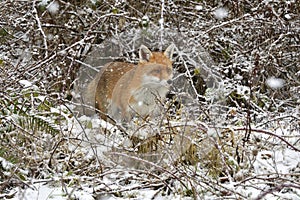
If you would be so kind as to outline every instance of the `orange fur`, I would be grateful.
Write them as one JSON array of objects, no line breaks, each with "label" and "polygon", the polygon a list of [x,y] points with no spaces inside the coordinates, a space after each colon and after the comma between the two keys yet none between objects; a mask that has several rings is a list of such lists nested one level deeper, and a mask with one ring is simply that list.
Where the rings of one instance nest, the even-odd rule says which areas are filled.
[{"label": "orange fur", "polygon": [[164,100],[169,88],[167,81],[172,79],[173,75],[172,64],[171,60],[173,52],[174,46],[170,45],[164,53],[158,52],[152,52],[146,47],[142,45],[140,49],[140,61],[138,65],[130,64],[132,63],[116,62],[108,63],[103,69],[89,85],[87,91],[95,91],[95,107],[99,109],[101,118],[106,119],[107,114],[112,118],[118,121],[128,121],[135,116],[141,116],[143,117],[149,115],[156,114],[157,110],[156,100],[159,99]]}]

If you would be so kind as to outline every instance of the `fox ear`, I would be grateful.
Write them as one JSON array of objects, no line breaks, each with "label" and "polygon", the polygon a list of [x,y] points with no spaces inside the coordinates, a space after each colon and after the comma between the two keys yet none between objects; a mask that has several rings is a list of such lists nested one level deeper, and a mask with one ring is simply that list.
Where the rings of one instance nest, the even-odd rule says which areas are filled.
[{"label": "fox ear", "polygon": [[139,56],[140,62],[148,62],[149,60],[152,55],[151,51],[144,45],[141,45],[139,52]]},{"label": "fox ear", "polygon": [[173,55],[175,46],[176,45],[172,44],[171,45],[170,44],[164,52],[164,55],[171,60],[172,60]]}]

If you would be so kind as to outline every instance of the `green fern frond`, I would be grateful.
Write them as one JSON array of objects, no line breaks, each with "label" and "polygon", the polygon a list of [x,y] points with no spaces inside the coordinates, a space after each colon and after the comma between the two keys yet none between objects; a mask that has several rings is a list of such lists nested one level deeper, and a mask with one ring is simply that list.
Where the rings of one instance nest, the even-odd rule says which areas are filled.
[{"label": "green fern frond", "polygon": [[33,115],[28,115],[26,114],[22,116],[18,115],[17,118],[18,125],[24,129],[30,132],[34,133],[37,131],[45,132],[53,135],[58,134],[60,131],[60,127],[56,124],[49,118],[35,114]]}]

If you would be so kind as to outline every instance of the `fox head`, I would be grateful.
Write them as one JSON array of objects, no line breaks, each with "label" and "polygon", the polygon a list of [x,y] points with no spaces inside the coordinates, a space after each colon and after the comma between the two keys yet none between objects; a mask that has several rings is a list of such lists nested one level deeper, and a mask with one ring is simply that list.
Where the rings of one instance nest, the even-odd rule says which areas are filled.
[{"label": "fox head", "polygon": [[143,85],[147,85],[151,86],[156,87],[160,85],[162,86],[166,86],[170,85],[173,75],[172,62],[172,58],[174,50],[175,45],[171,44],[164,52],[165,53],[157,52],[151,52],[146,46],[142,45],[141,46],[139,52],[139,57],[140,61],[139,65],[138,65],[141,70],[143,70],[142,82]]}]

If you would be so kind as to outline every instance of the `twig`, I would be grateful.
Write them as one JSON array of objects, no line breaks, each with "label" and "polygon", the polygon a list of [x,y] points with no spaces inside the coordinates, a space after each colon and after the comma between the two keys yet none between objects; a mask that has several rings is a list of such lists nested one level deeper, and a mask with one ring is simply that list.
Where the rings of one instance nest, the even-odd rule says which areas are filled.
[{"label": "twig", "polygon": [[[291,144],[283,138],[282,137],[275,134],[271,132],[263,130],[257,129],[251,129],[252,133],[253,132],[261,133],[273,136],[279,139],[285,143],[294,150],[300,152],[300,149],[297,148]],[[236,128],[233,130],[238,131],[245,131],[248,129],[246,128]]]},{"label": "twig", "polygon": [[33,4],[33,13],[35,17],[37,23],[38,29],[41,33],[43,37],[43,43],[45,50],[45,58],[49,57],[48,56],[48,48],[45,32],[43,30],[38,14],[36,7],[36,1],[34,1]]},{"label": "twig", "polygon": [[275,187],[272,187],[259,195],[255,198],[255,200],[259,200],[264,198],[267,195],[274,192],[277,192],[283,189],[284,188],[293,188],[300,189],[300,186],[292,184],[281,184],[283,185],[279,185]]}]

